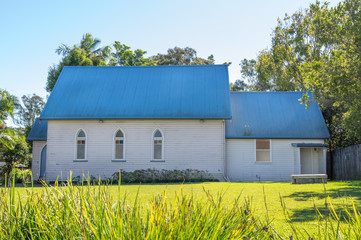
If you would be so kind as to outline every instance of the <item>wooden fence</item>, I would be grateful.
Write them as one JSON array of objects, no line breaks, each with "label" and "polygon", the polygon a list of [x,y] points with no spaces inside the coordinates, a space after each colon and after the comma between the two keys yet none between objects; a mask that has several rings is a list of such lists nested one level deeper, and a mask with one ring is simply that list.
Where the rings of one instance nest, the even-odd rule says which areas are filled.
[{"label": "wooden fence", "polygon": [[327,154],[327,172],[330,178],[334,180],[361,180],[361,144],[355,145],[333,151]]}]

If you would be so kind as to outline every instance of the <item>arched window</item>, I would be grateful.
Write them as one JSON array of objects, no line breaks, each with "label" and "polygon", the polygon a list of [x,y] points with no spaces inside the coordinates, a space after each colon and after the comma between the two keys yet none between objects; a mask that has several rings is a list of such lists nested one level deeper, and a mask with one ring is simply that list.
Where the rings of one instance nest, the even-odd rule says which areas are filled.
[{"label": "arched window", "polygon": [[158,160],[162,160],[163,158],[163,136],[160,130],[158,129],[154,132],[153,139],[153,159]]},{"label": "arched window", "polygon": [[122,131],[120,130],[118,130],[115,135],[114,138],[114,145],[115,143],[114,152],[114,159],[116,160],[120,160],[124,159],[124,135]]},{"label": "arched window", "polygon": [[86,135],[84,131],[83,130],[79,130],[76,140],[77,144],[76,149],[76,159],[81,160],[85,160],[86,150]]}]

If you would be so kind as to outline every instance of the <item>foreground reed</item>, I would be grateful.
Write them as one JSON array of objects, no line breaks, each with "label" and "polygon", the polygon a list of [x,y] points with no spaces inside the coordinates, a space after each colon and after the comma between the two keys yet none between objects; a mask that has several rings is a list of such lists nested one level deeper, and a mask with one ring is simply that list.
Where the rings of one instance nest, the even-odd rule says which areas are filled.
[{"label": "foreground reed", "polygon": [[315,227],[318,231],[314,234],[310,234],[308,231],[301,227],[296,227],[286,206],[284,199],[280,197],[281,206],[285,217],[292,232],[292,234],[288,239],[306,239],[311,240],[315,239],[332,240],[361,240],[361,215],[356,206],[355,202],[352,199],[348,200],[349,196],[346,196],[342,204],[336,207],[332,202],[330,197],[326,192],[325,199],[325,209],[321,210],[314,204],[315,215],[319,218]]},{"label": "foreground reed", "polygon": [[137,195],[135,201],[130,205],[126,204],[126,195],[122,191],[122,186],[118,185],[118,195],[115,200],[110,196],[107,184],[75,186],[70,182],[62,186],[57,183],[53,186],[46,185],[38,191],[28,188],[25,195],[20,196],[16,192],[14,186],[2,188],[0,192],[0,239],[253,239],[271,239],[272,235],[267,226],[263,226],[250,209],[248,200],[241,204],[238,197],[232,205],[223,206],[222,201],[223,194],[213,196],[205,190],[205,200],[199,201],[195,200],[192,195],[183,195],[181,188],[177,194],[174,201],[168,201],[166,192],[161,196],[155,197],[149,204],[141,205]]}]

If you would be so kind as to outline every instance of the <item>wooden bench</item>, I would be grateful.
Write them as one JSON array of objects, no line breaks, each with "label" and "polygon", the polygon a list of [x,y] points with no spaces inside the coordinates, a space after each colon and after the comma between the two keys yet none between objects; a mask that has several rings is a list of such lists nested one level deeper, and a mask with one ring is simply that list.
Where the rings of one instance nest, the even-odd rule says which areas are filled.
[{"label": "wooden bench", "polygon": [[295,184],[300,184],[317,183],[327,183],[327,174],[300,174],[296,175],[292,175],[292,183]]}]

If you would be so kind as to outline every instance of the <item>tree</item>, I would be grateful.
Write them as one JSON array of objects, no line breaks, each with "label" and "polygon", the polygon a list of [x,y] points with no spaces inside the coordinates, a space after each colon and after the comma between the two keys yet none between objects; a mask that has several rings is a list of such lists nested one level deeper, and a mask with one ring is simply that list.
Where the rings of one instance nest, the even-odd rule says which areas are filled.
[{"label": "tree", "polygon": [[11,129],[7,128],[6,127],[5,121],[10,115],[12,118],[14,108],[17,103],[17,100],[15,96],[10,95],[7,91],[0,89],[0,148],[13,149],[14,142],[13,137],[13,133]]},{"label": "tree", "polygon": [[214,57],[215,56],[211,55],[206,59],[198,57],[197,56],[197,51],[192,48],[188,47],[184,48],[175,47],[172,49],[168,49],[167,54],[158,54],[150,58],[158,64],[156,65],[213,65],[215,62]]},{"label": "tree", "polygon": [[238,80],[240,79],[236,80],[234,83],[230,83],[230,91],[246,91],[248,89],[248,85],[242,80]]},{"label": "tree", "polygon": [[5,174],[9,175],[9,174],[14,168],[17,164],[28,164],[31,158],[31,154],[29,153],[29,149],[27,144],[25,140],[25,136],[14,134],[12,136],[13,142],[13,146],[12,148],[8,148],[4,146],[0,146],[0,150],[1,154],[0,159],[1,161],[5,162],[5,167],[4,165],[0,172],[0,176],[4,176]]},{"label": "tree", "polygon": [[122,44],[118,41],[114,41],[116,42],[113,44],[114,50],[115,48],[115,53],[111,53],[111,54],[113,58],[110,60],[109,65],[118,66],[153,66],[157,63],[153,61],[149,58],[145,58],[144,56],[147,52],[140,49],[137,49],[133,52],[130,47],[124,44]]},{"label": "tree", "polygon": [[22,102],[24,106],[23,106],[19,104],[18,109],[16,122],[24,127],[31,126],[34,124],[35,120],[41,113],[45,104],[44,99],[39,96],[35,94],[31,95],[33,96],[27,95],[28,96],[24,95],[22,97]]},{"label": "tree", "polygon": [[58,48],[56,49],[56,53],[63,56],[62,60],[60,61],[58,65],[54,65],[49,68],[47,80],[46,89],[50,93],[54,87],[57,80],[64,66],[103,66],[107,65],[107,60],[109,59],[111,52],[111,48],[108,46],[97,48],[100,43],[100,39],[93,38],[91,34],[87,33],[82,38],[79,45],[74,45],[73,47],[63,44]]},{"label": "tree", "polygon": [[[256,59],[246,60],[241,61],[241,70],[243,78],[249,80],[251,90],[292,91],[299,90],[312,92],[314,98],[320,105],[331,134],[331,148],[333,149],[361,142],[361,34],[361,2],[357,0],[346,0],[331,8],[327,2],[322,4],[318,1],[305,10],[297,12],[291,15],[286,15],[283,20],[279,19],[276,27],[273,32],[271,49],[262,50]],[[303,98],[303,103],[309,104],[309,99],[306,93]]]},{"label": "tree", "polygon": [[51,92],[64,66],[104,66],[108,65],[113,66],[152,66],[157,64],[149,58],[145,58],[146,51],[139,49],[133,50],[128,46],[117,41],[113,45],[115,52],[113,52],[111,46],[98,47],[101,41],[97,38],[93,38],[91,34],[87,33],[82,38],[79,44],[72,47],[63,44],[56,49],[56,53],[63,56],[62,60],[60,61],[58,65],[54,65],[49,68],[46,88],[47,92]]}]

